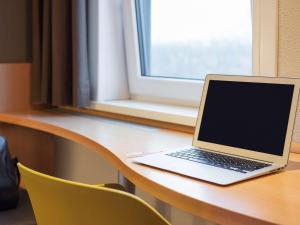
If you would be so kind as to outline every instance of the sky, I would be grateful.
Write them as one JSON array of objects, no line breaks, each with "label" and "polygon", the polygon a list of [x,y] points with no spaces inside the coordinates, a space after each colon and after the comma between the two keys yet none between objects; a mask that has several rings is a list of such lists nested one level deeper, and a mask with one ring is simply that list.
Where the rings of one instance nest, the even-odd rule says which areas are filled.
[{"label": "sky", "polygon": [[155,43],[185,42],[200,41],[204,43],[208,43],[212,40],[217,40],[224,39],[233,40],[237,39],[251,41],[252,36],[251,21],[251,0],[152,0],[151,11],[152,35],[151,39]]}]

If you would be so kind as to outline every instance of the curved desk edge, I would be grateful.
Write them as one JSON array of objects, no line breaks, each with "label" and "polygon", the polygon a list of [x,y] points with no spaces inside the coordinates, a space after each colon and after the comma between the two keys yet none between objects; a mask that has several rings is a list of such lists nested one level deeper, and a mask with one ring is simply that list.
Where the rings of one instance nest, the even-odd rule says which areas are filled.
[{"label": "curved desk edge", "polygon": [[[99,119],[99,121],[93,117],[55,112],[32,111],[23,113],[0,113],[0,122],[21,126],[45,132],[57,136],[62,137],[83,145],[97,152],[107,159],[131,181],[145,191],[166,202],[193,214],[218,223],[225,224],[270,224],[283,222],[269,217],[265,218],[256,212],[254,214],[251,209],[246,208],[242,209],[237,206],[225,207],[223,206],[232,204],[218,204],[217,198],[220,193],[224,193],[229,188],[224,188],[166,172],[138,165],[133,163],[125,157],[128,151],[120,151],[119,148],[127,141],[121,140],[121,143],[110,143],[118,140],[110,135],[115,132],[115,135],[124,134],[127,132],[132,132],[128,135],[138,136],[138,132],[146,139],[144,144],[138,143],[136,148],[146,147],[144,148],[150,150],[147,144],[156,146],[165,145],[172,139],[176,143],[170,144],[170,148],[179,147],[191,142],[191,135],[185,134],[178,132],[159,129],[155,132],[147,131],[141,131],[137,132],[126,128],[117,127],[108,123],[109,119]],[[216,193],[216,197],[211,200],[206,195]],[[164,141],[156,138],[162,135],[168,140]],[[135,145],[126,143],[127,147],[132,149]],[[94,126],[99,126],[97,130],[93,130]],[[113,131],[117,128],[122,131]],[[187,192],[189,188],[192,193]],[[151,142],[157,142],[155,145]],[[234,189],[238,189],[237,185]],[[239,200],[237,197],[237,204]],[[204,192],[204,195],[200,192]]]}]

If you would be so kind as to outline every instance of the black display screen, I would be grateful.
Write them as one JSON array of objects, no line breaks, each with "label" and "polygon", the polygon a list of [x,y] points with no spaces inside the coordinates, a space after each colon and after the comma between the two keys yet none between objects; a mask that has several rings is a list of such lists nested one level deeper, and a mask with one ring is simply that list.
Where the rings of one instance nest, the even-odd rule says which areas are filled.
[{"label": "black display screen", "polygon": [[294,88],[294,85],[288,84],[280,84],[258,83],[246,82],[224,81],[210,80],[209,84],[199,133],[198,140],[212,143],[235,147],[281,156],[283,152],[292,100]]}]

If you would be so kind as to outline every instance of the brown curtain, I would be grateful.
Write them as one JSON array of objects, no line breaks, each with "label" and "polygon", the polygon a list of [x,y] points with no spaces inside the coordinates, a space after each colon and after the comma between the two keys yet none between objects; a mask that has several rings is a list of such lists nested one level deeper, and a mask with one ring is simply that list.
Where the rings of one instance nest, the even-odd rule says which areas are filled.
[{"label": "brown curtain", "polygon": [[31,82],[32,104],[45,104],[55,106],[71,105],[77,107],[83,107],[89,105],[90,95],[90,81],[88,63],[88,52],[87,37],[88,33],[87,16],[87,0],[33,0],[33,69]]}]

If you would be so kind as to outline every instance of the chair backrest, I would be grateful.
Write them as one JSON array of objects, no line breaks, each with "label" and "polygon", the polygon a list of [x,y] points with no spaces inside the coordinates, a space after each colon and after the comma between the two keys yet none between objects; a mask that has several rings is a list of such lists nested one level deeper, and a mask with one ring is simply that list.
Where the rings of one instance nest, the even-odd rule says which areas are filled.
[{"label": "chair backrest", "polygon": [[40,173],[30,169],[19,163],[18,164],[20,171],[31,201],[38,225],[101,225],[99,224],[108,225],[170,225],[170,223],[161,216],[158,212],[145,202],[139,198],[131,194],[125,192],[103,187],[78,183],[57,178]]}]

